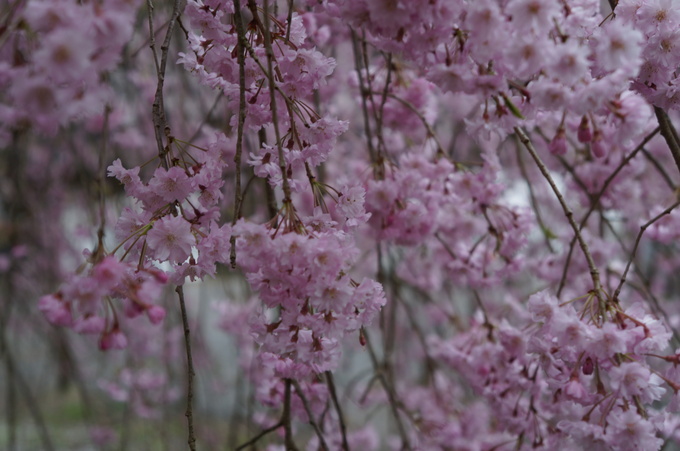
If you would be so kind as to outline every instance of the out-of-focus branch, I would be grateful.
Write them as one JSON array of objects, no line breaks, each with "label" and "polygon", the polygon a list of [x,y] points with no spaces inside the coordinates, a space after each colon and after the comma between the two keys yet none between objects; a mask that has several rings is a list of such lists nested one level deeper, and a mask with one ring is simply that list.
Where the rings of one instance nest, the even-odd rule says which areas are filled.
[{"label": "out-of-focus branch", "polygon": [[665,140],[669,148],[678,169],[680,172],[680,139],[667,113],[662,109],[655,106],[654,109],[659,125],[661,133]]}]

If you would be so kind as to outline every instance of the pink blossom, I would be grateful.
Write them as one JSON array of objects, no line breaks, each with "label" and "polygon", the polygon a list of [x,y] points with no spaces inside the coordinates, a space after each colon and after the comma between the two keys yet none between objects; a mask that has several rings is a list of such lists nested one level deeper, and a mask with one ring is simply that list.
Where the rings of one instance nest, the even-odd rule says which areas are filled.
[{"label": "pink blossom", "polygon": [[193,191],[193,185],[191,180],[185,170],[177,166],[173,166],[168,169],[159,168],[155,171],[153,176],[148,185],[152,192],[167,202],[182,201]]},{"label": "pink blossom", "polygon": [[128,344],[126,336],[118,329],[111,330],[113,331],[106,332],[102,335],[100,339],[99,344],[100,349],[104,351],[112,349],[125,349]]},{"label": "pink blossom", "polygon": [[45,316],[50,323],[61,326],[69,327],[73,324],[73,320],[69,305],[63,300],[60,293],[47,295],[41,297],[38,304],[38,308]]},{"label": "pink blossom", "polygon": [[187,259],[190,256],[192,247],[197,243],[191,229],[191,225],[181,216],[176,216],[168,215],[154,222],[152,229],[147,234],[147,244],[153,251],[156,258],[160,260],[169,260],[180,263]]}]

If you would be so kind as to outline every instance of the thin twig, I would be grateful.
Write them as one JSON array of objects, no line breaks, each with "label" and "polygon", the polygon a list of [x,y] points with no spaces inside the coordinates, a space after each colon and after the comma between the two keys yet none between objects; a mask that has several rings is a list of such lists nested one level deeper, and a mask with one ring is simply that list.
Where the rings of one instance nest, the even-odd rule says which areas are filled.
[{"label": "thin twig", "polygon": [[[278,122],[276,99],[276,86],[273,65],[275,58],[272,46],[271,34],[270,30],[269,1],[264,0],[263,7],[263,14],[264,24],[263,29],[265,50],[267,58],[267,69],[266,74],[268,81],[270,96],[270,108],[272,115],[272,120],[278,153],[279,165],[282,178],[282,186],[284,197],[283,201],[285,206],[291,203],[291,189],[289,183],[287,172],[287,166],[283,149]],[[257,10],[254,0],[248,0],[255,17],[257,17]]]},{"label": "thin twig", "polygon": [[320,447],[325,451],[329,451],[328,445],[326,443],[323,433],[314,418],[313,413],[299,383],[294,379],[289,379],[295,389],[298,396],[301,400],[308,417],[308,421],[315,431],[320,443]]},{"label": "thin twig", "polygon": [[620,172],[644,147],[659,131],[660,127],[656,127],[653,131],[646,135],[640,144],[623,159],[613,172],[608,176],[599,192],[592,198],[590,207],[588,211],[580,222],[579,229],[583,229],[589,217],[598,205],[600,200],[613,180]]},{"label": "thin twig", "polygon": [[387,97],[394,99],[401,103],[414,113],[418,117],[425,127],[429,136],[434,140],[437,146],[437,153],[442,156],[446,156],[447,155],[432,126],[429,124],[424,116],[412,103],[393,94],[387,94]]},{"label": "thin twig", "polygon": [[188,437],[188,444],[191,451],[195,451],[195,444],[196,440],[194,432],[193,415],[193,380],[195,375],[192,356],[190,337],[190,329],[188,321],[183,289],[183,286],[180,285],[175,288],[178,295],[181,311],[182,320],[184,332],[187,361],[187,406],[185,414],[187,418],[189,436]]},{"label": "thin twig", "polygon": [[372,163],[377,163],[376,151],[373,145],[372,134],[369,118],[367,102],[366,98],[370,93],[364,85],[363,68],[362,60],[359,53],[360,53],[357,35],[354,29],[350,28],[352,39],[352,45],[355,62],[355,69],[357,74],[362,104],[364,131],[367,137],[366,141],[370,158]]},{"label": "thin twig", "polygon": [[536,219],[544,237],[547,246],[551,253],[555,252],[551,242],[547,227],[544,222],[540,213],[539,204],[537,200],[522,158],[519,146],[516,146],[518,166],[523,178],[527,181],[527,185],[529,192],[530,202],[536,217]]},{"label": "thin twig", "polygon": [[375,352],[372,347],[367,331],[363,330],[364,337],[366,341],[366,348],[368,349],[370,358],[376,373],[375,377],[380,382],[388,397],[389,403],[394,417],[397,424],[397,428],[402,441],[403,446],[402,449],[413,450],[404,425],[399,412],[399,402],[395,392],[386,379],[378,361]]},{"label": "thin twig", "polygon": [[272,426],[263,430],[255,436],[246,442],[237,447],[234,451],[239,451],[249,446],[254,444],[266,435],[276,430],[283,426],[283,422],[279,420],[279,422]]},{"label": "thin twig", "polygon": [[659,162],[650,152],[643,148],[642,151],[645,156],[652,164],[656,169],[662,177],[671,190],[675,190],[676,186],[663,166]]},{"label": "thin twig", "polygon": [[670,214],[680,203],[680,201],[676,201],[675,203],[641,226],[632,251],[621,279],[614,293],[613,298],[616,300],[625,282],[630,267],[636,256],[637,250],[642,236],[647,229],[649,227],[664,216]]},{"label": "thin twig", "polygon": [[347,432],[344,417],[339,400],[338,399],[336,387],[334,381],[333,375],[331,371],[326,371],[325,374],[327,383],[336,412],[337,413],[339,422],[342,439],[342,449],[346,451],[351,451],[347,440]]},{"label": "thin twig", "polygon": [[296,451],[297,449],[293,437],[291,421],[292,422],[290,407],[291,407],[291,391],[292,381],[289,379],[285,379],[284,400],[283,412],[281,420],[283,424],[285,436],[284,438],[285,442],[286,451]]},{"label": "thin twig", "polygon": [[169,131],[164,106],[163,92],[170,42],[180,12],[180,6],[181,0],[175,0],[171,17],[161,49],[160,62],[158,57],[154,35],[153,20],[153,5],[152,0],[147,0],[148,12],[148,17],[150,32],[150,47],[152,51],[157,73],[157,87],[152,108],[152,114],[155,134],[159,157],[167,164],[166,149],[163,143],[163,135],[169,135]]},{"label": "thin twig", "polygon": [[581,233],[578,225],[575,221],[572,212],[551,176],[549,171],[541,159],[527,135],[521,128],[515,126],[514,130],[517,135],[536,163],[539,169],[551,187],[561,206],[568,221],[571,226],[589,266],[594,292],[598,299],[600,304],[602,315],[604,312],[604,301],[601,296],[601,284],[599,276],[599,272],[587,245]]},{"label": "thin twig", "polygon": [[[590,195],[588,191],[581,181],[575,175],[572,169],[562,160],[561,160],[572,174],[577,182],[583,188],[585,193],[589,195],[591,201],[591,205],[589,209],[581,220],[578,229],[583,230],[591,214],[599,204],[600,200],[613,180],[625,166],[633,158],[641,151],[646,152],[644,147],[659,131],[659,126],[643,138],[639,145],[626,156],[612,173],[608,176],[599,192],[594,196]],[[556,295],[559,297],[565,285],[568,270],[576,241],[576,235],[570,240],[569,249]]]},{"label": "thin twig", "polygon": [[[234,208],[232,223],[233,226],[240,217],[243,198],[241,187],[241,162],[243,146],[243,141],[244,125],[246,116],[245,75],[245,47],[246,37],[241,10],[240,0],[233,0],[234,6],[234,20],[238,37],[237,53],[239,68],[239,105],[237,135],[236,152],[234,157],[235,169]],[[232,268],[236,269],[236,255],[235,236],[230,237],[230,262]]]},{"label": "thin twig", "polygon": [[661,130],[661,134],[664,138],[669,148],[677,167],[680,171],[680,139],[667,113],[662,109],[655,106],[654,110]]},{"label": "thin twig", "polygon": [[[642,286],[638,286],[630,281],[627,281],[628,285],[639,292],[644,296],[648,297],[651,302],[652,307],[658,315],[662,316],[666,322],[666,325],[671,331],[676,344],[680,344],[680,334],[677,329],[673,327],[669,317],[665,310],[662,308],[658,298],[652,293],[650,281],[646,278],[641,269],[637,265],[633,265],[633,270],[642,283]],[[620,237],[615,228],[611,223],[611,221],[604,217],[604,222],[614,236],[624,252],[628,255],[632,254],[625,246],[622,238]]]},{"label": "thin twig", "polygon": [[105,161],[105,157],[107,152],[107,148],[109,131],[109,118],[111,110],[110,106],[106,104],[104,111],[104,120],[103,127],[102,146],[98,156],[98,176],[99,204],[99,224],[97,234],[97,247],[95,251],[95,258],[103,257],[104,247],[104,239],[106,222],[105,205],[105,182],[106,178]]}]

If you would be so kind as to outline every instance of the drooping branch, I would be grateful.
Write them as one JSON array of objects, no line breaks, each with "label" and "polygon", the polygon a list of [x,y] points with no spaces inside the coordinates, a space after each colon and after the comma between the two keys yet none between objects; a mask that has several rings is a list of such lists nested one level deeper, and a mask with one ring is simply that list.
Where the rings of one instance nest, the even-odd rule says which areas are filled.
[{"label": "drooping branch", "polygon": [[596,266],[587,244],[582,235],[579,226],[575,221],[573,213],[567,204],[563,196],[554,181],[549,171],[538,154],[531,141],[524,131],[519,127],[515,127],[514,130],[517,135],[534,160],[540,171],[552,189],[560,204],[587,261],[593,284],[593,290],[599,301],[601,309],[601,315],[604,311],[604,303],[601,292],[601,284],[598,270]]},{"label": "drooping branch", "polygon": [[619,283],[612,298],[616,300],[626,280],[627,275],[631,265],[636,257],[638,247],[642,236],[648,228],[661,218],[671,213],[674,209],[680,205],[680,201],[677,201],[670,206],[641,226],[628,261]]},{"label": "drooping branch", "polygon": [[312,411],[299,383],[294,379],[291,380],[291,382],[296,391],[297,396],[301,399],[304,409],[307,414],[309,423],[313,428],[319,440],[320,448],[325,451],[329,451],[328,445],[327,445],[322,431],[318,424],[315,420]]},{"label": "drooping branch", "polygon": [[656,106],[655,105],[654,111],[658,121],[661,133],[665,140],[669,148],[678,169],[680,172],[680,139],[667,113],[662,109]]},{"label": "drooping branch", "polygon": [[195,444],[196,440],[194,431],[193,416],[193,381],[195,374],[193,364],[190,336],[190,331],[187,314],[183,289],[182,285],[176,287],[180,305],[185,341],[187,364],[187,406],[185,414],[188,424],[188,444],[191,451],[195,451]]},{"label": "drooping branch", "polygon": [[[245,49],[246,36],[241,9],[240,0],[234,0],[234,20],[238,37],[237,54],[239,69],[239,104],[237,134],[236,152],[234,157],[235,171],[234,206],[232,224],[235,224],[241,216],[241,208],[243,200],[241,185],[241,162],[243,146],[243,137],[246,114],[245,79]],[[230,238],[230,263],[232,268],[236,267],[235,235]]]}]

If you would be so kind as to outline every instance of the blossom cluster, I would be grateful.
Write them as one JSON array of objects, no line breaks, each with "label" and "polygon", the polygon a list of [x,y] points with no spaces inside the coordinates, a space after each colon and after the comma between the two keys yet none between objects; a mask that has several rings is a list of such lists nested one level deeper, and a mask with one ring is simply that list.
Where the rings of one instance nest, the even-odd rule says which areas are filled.
[{"label": "blossom cluster", "polygon": [[[620,0],[607,9],[599,0],[297,0],[187,0],[174,44],[161,50],[175,65],[149,82],[152,64],[130,76],[145,90],[142,101],[166,108],[164,136],[153,142],[142,121],[119,134],[124,111],[144,111],[149,106],[127,96],[110,106],[89,131],[111,129],[111,143],[150,153],[148,162],[135,167],[132,155],[120,152],[107,171],[123,188],[100,185],[102,197],[113,192],[127,202],[113,227],[115,249],[102,236],[108,227],[102,212],[99,246],[85,254],[86,263],[53,293],[41,297],[37,306],[51,324],[98,336],[100,347],[145,355],[101,386],[113,399],[130,403],[140,417],[155,416],[157,407],[175,400],[174,379],[149,365],[147,343],[135,344],[132,318],[145,314],[153,325],[165,318],[162,287],[224,276],[230,299],[219,306],[219,327],[236,340],[239,381],[254,388],[242,391],[264,406],[247,412],[264,433],[253,438],[295,449],[294,442],[308,439],[306,449],[660,449],[665,441],[680,441],[678,345],[679,309],[676,298],[679,146],[677,139],[680,13],[673,0]],[[18,145],[27,125],[44,134],[64,133],[70,121],[103,110],[124,77],[111,82],[106,75],[121,57],[137,2],[29,1],[0,33],[1,122],[0,141]],[[184,332],[194,332],[196,367],[208,368],[203,322],[197,329],[184,317]],[[216,98],[210,112],[184,107],[187,97]],[[388,427],[372,426],[373,410],[388,417]],[[176,89],[152,90],[177,75]],[[169,366],[183,358],[160,350]],[[180,139],[185,130],[197,130],[192,138]],[[218,264],[232,268],[218,275]]]},{"label": "blossom cluster", "polygon": [[641,303],[624,310],[617,306],[609,320],[603,323],[590,316],[598,308],[596,295],[589,295],[579,312],[573,303],[559,304],[554,296],[544,291],[533,295],[528,302],[529,317],[524,318],[526,332],[505,320],[496,325],[480,321],[467,333],[455,337],[448,341],[432,339],[433,354],[463,375],[476,391],[493,404],[496,419],[505,422],[504,430],[541,446],[569,446],[576,449],[585,446],[597,446],[603,449],[658,449],[663,441],[654,435],[663,432],[664,413],[657,410],[655,403],[661,400],[669,387],[677,392],[678,383],[665,377],[653,363],[668,346],[671,335],[661,322],[645,311]]},{"label": "blossom cluster", "polygon": [[19,128],[26,129],[33,127],[39,132],[54,135],[60,127],[74,120],[82,120],[103,110],[105,104],[111,101],[113,92],[101,76],[116,67],[120,61],[122,48],[131,37],[135,14],[141,2],[136,1],[88,2],[76,2],[68,0],[34,0],[27,3],[25,8],[7,25],[15,32],[8,34],[10,42],[2,46],[2,60],[0,64],[0,84],[3,94],[2,98],[0,140],[7,143],[11,129]]},{"label": "blossom cluster", "polygon": [[367,277],[358,283],[351,278],[350,271],[358,256],[358,250],[350,235],[334,228],[332,220],[321,222],[319,217],[312,217],[308,226],[309,233],[284,233],[279,235],[265,226],[239,222],[234,228],[240,265],[244,270],[249,283],[262,300],[263,307],[251,322],[251,329],[256,342],[260,345],[261,358],[270,361],[277,377],[302,379],[337,368],[341,353],[341,341],[344,336],[371,324],[377,313],[386,301],[381,285]]}]

